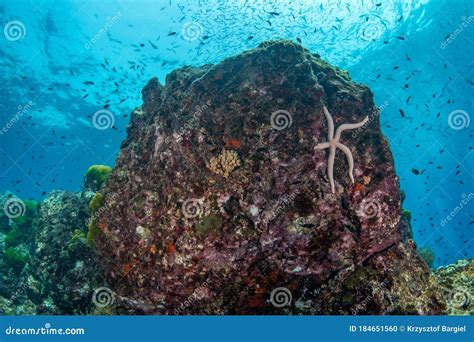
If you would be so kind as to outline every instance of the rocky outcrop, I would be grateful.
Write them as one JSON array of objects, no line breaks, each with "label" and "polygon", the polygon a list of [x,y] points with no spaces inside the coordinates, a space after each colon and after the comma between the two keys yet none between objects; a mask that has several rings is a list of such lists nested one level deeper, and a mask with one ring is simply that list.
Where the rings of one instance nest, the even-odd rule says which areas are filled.
[{"label": "rocky outcrop", "polygon": [[[378,111],[368,87],[354,83],[346,73],[333,67],[300,46],[289,42],[265,42],[257,48],[214,65],[181,68],[169,74],[163,87],[155,78],[143,90],[143,105],[135,110],[115,168],[101,191],[105,204],[96,221],[101,232],[95,241],[103,257],[106,277],[117,298],[118,313],[176,314],[440,314],[445,305],[433,277],[409,240],[409,227],[402,215],[400,190],[389,146],[379,127]],[[336,128],[343,124],[360,122],[368,115],[368,121],[363,127],[341,133],[340,141],[347,146],[354,159],[354,185],[349,178],[350,169],[344,151],[337,150],[334,163],[334,194],[328,178],[329,151],[314,149],[331,135],[323,110],[324,106],[330,112]]]},{"label": "rocky outcrop", "polygon": [[[21,230],[26,236],[16,236],[14,251],[24,251],[28,258],[20,267],[6,267],[13,263],[3,254],[0,260],[1,265],[6,265],[0,273],[2,284],[0,288],[0,313],[5,314],[84,314],[93,312],[96,308],[92,301],[94,289],[103,285],[102,271],[99,258],[94,249],[87,241],[85,233],[86,227],[86,221],[90,216],[88,208],[90,197],[84,193],[75,193],[60,191],[53,191],[41,204],[39,209],[28,223],[23,225]],[[24,223],[23,218],[27,217],[28,208],[25,213],[14,220]],[[14,222],[10,232],[16,228]],[[2,253],[9,250],[2,248]],[[13,234],[9,233],[7,237]]]}]

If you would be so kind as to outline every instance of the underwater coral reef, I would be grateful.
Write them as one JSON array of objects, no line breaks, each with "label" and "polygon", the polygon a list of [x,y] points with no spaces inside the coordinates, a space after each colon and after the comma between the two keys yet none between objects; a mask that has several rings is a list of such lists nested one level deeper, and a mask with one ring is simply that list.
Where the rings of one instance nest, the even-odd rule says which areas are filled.
[{"label": "underwater coral reef", "polygon": [[[353,82],[347,73],[330,65],[298,44],[287,41],[268,41],[251,50],[213,65],[180,68],[169,74],[164,85],[152,78],[143,90],[143,105],[134,112],[114,169],[101,165],[92,166],[85,174],[83,191],[77,193],[54,191],[41,203],[27,201],[23,215],[13,218],[0,213],[0,311],[5,314],[316,314],[472,314],[472,260],[431,271],[411,238],[410,215],[402,209],[403,199],[389,146],[380,129],[378,111],[369,88]],[[337,131],[333,143],[344,144],[343,153],[321,148],[332,144],[334,128],[347,123],[360,123],[356,135]],[[15,196],[4,194],[2,205]]]}]

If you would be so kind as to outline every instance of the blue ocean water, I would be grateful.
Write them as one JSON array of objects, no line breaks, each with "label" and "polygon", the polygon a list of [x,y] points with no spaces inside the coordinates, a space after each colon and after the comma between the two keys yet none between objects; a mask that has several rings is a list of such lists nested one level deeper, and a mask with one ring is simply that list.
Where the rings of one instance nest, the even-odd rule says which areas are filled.
[{"label": "blue ocean water", "polygon": [[[92,164],[113,165],[133,109],[141,105],[141,88],[155,75],[163,82],[169,72],[182,66],[215,63],[271,39],[290,39],[298,42],[339,68],[348,70],[353,79],[370,87],[381,110],[382,130],[390,142],[402,188],[407,196],[403,207],[411,212],[415,240],[419,246],[432,248],[436,255],[435,266],[447,264],[466,257],[473,257],[474,160],[472,152],[473,77],[474,5],[470,0],[443,1],[439,0],[399,1],[368,0],[326,1],[291,0],[179,1],[72,1],[0,0],[0,88],[0,193],[10,191],[20,197],[41,199],[53,189],[80,190],[85,170]],[[109,112],[107,129],[98,129],[94,114],[102,110]]]}]

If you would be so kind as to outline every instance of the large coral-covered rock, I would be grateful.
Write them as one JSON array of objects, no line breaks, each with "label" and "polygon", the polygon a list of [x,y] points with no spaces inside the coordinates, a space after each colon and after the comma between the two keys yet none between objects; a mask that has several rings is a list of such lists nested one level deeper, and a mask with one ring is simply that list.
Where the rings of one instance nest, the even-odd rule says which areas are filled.
[{"label": "large coral-covered rock", "polygon": [[[102,210],[97,223],[102,232],[96,242],[104,258],[108,282],[117,295],[119,309],[131,313],[180,314],[299,314],[396,313],[437,314],[445,307],[426,265],[416,254],[415,247],[405,239],[408,224],[402,220],[400,191],[388,143],[380,131],[377,108],[367,87],[354,83],[346,73],[333,67],[300,46],[289,42],[267,42],[252,50],[214,65],[180,68],[169,75],[164,86],[153,78],[143,91],[143,106],[135,110],[115,168],[103,189],[106,210]],[[323,105],[327,107],[337,129],[341,124],[361,122],[368,115],[368,123],[359,129],[343,132],[340,141],[349,148],[354,160],[354,184],[350,181],[346,156],[341,150],[337,151],[334,166],[335,190],[332,194],[327,169],[329,151],[314,148],[328,139],[328,124],[323,112]]]}]

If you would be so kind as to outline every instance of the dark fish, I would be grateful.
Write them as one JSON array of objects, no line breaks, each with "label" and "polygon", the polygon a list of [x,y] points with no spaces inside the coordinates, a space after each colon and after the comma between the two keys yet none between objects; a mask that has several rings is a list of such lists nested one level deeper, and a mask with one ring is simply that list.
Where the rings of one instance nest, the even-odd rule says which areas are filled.
[{"label": "dark fish", "polygon": [[157,46],[154,44],[149,40],[148,41],[152,47],[153,49],[157,49]]},{"label": "dark fish", "polygon": [[405,114],[403,110],[401,109],[399,109],[399,111],[402,117],[405,117]]},{"label": "dark fish", "polygon": [[415,168],[413,168],[412,167],[411,172],[416,175],[420,175],[420,171]]},{"label": "dark fish", "polygon": [[176,35],[176,32],[172,31],[174,32],[171,32],[167,35],[170,36]]}]

